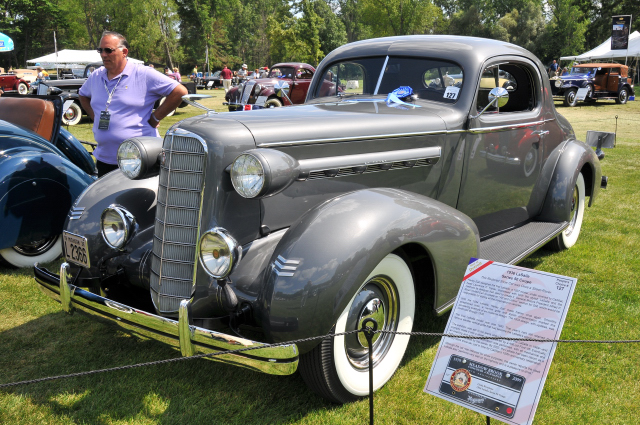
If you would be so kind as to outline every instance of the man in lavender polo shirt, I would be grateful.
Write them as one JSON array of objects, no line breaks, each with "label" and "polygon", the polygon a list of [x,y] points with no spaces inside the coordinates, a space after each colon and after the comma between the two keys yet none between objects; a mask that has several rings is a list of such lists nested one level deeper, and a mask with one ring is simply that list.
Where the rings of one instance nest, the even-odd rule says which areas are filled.
[{"label": "man in lavender polo shirt", "polygon": [[[104,32],[101,39],[99,51],[104,66],[93,72],[81,88],[79,92],[80,101],[83,108],[94,122],[93,131],[98,146],[93,153],[97,161],[98,173],[100,177],[108,172],[118,168],[117,161],[117,151],[120,144],[127,138],[139,136],[160,136],[157,129],[160,121],[181,103],[181,97],[188,93],[186,88],[177,82],[147,67],[134,64],[127,60],[128,44],[123,36],[114,32]],[[152,113],[154,102],[166,96],[165,101]]]}]

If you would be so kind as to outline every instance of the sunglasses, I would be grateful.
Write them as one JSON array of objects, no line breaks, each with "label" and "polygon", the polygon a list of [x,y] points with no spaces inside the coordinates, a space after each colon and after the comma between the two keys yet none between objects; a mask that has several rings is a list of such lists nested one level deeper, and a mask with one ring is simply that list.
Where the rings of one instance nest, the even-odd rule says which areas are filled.
[{"label": "sunglasses", "polygon": [[100,55],[103,51],[107,54],[111,54],[119,48],[114,49],[110,48],[97,48],[97,51]]}]

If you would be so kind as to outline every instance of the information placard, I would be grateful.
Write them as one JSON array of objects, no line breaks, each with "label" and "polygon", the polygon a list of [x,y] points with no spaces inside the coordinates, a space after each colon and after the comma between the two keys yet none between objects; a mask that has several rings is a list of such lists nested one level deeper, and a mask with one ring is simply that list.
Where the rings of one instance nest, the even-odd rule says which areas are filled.
[{"label": "information placard", "polygon": [[[444,337],[441,342],[424,389],[428,393],[510,424],[532,424],[535,413],[557,344],[551,342],[468,339]],[[559,339],[577,279],[480,259],[472,258],[469,265],[445,330],[446,334],[516,338]]]}]

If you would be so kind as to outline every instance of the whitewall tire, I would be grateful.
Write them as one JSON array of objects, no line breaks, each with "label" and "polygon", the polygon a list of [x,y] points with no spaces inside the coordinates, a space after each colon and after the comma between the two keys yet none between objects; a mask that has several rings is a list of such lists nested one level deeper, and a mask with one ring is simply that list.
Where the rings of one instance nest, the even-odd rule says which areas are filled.
[{"label": "whitewall tire", "polygon": [[571,199],[569,200],[571,207],[570,223],[568,227],[551,242],[551,248],[554,250],[559,251],[571,248],[577,241],[580,234],[581,226],[583,221],[585,204],[585,185],[582,173],[579,173],[576,181]]},{"label": "whitewall tire", "polygon": [[[362,321],[369,316],[377,320],[379,330],[403,332],[412,332],[415,310],[415,290],[411,271],[403,259],[394,254],[388,254],[373,270],[339,317],[335,325],[335,333],[346,332],[361,328]],[[368,366],[368,350],[365,337],[361,332],[323,340],[321,344],[302,357],[300,371],[306,383],[316,392],[331,401],[338,403],[346,403],[368,395],[369,391]],[[375,334],[373,342],[374,391],[383,386],[393,375],[399,366],[407,347],[410,335]]]},{"label": "whitewall tire", "polygon": [[60,257],[62,253],[62,239],[59,235],[52,238],[49,238],[26,245],[10,247],[0,250],[0,256],[2,260],[11,266],[19,268],[31,267],[36,263],[45,263],[53,261]]}]

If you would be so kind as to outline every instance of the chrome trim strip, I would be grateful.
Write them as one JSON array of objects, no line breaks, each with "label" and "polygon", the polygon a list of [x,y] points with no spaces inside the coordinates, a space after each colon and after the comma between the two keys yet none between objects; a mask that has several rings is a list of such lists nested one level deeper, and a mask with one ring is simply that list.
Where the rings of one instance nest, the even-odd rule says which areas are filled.
[{"label": "chrome trim strip", "polygon": [[544,123],[549,120],[541,120],[541,121],[513,124],[499,126],[476,128],[472,128],[468,130],[471,134],[478,134],[491,132],[504,131],[514,130],[536,126],[542,125]]},{"label": "chrome trim strip", "polygon": [[[444,135],[468,133],[472,133],[473,128],[468,130],[440,130],[421,132],[397,133],[384,134],[361,136],[353,136],[337,138],[315,139],[307,139],[291,141],[277,142],[268,142],[256,144],[260,148],[278,147],[325,143],[334,143],[365,140],[374,140],[392,138],[419,136]],[[537,125],[548,122],[555,121],[555,118],[552,118],[526,124],[525,126]],[[491,129],[500,129],[500,126],[496,127],[491,127]],[[490,129],[488,128],[479,130],[483,130]]]},{"label": "chrome trim strip", "polygon": [[[362,172],[374,170],[368,170],[369,167],[388,165],[388,168],[381,169],[380,171],[386,171],[392,168],[392,163],[403,162],[413,162],[421,160],[427,160],[427,165],[431,165],[432,160],[441,158],[441,147],[439,146],[420,148],[378,152],[362,154],[348,155],[299,160],[299,172],[298,180],[307,180],[312,173],[322,173],[325,171],[335,170],[333,177],[337,176],[340,169],[362,167]],[[406,168],[411,168],[408,164]]]},{"label": "chrome trim strip", "polygon": [[[179,320],[170,319],[133,308],[97,295],[65,282],[68,291],[70,307],[88,314],[104,318],[134,332],[176,347],[193,348],[193,354],[203,354],[221,351],[264,346],[264,343],[250,340],[194,326],[188,324],[188,308],[180,312],[181,316]],[[276,375],[290,375],[296,371],[299,358],[299,352],[295,343],[283,346],[259,348],[248,352],[208,357],[208,359]],[[61,283],[60,277],[36,265],[34,271],[35,277],[41,291],[54,300],[60,301]],[[66,273],[67,262],[62,264],[60,273]]]}]

